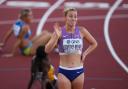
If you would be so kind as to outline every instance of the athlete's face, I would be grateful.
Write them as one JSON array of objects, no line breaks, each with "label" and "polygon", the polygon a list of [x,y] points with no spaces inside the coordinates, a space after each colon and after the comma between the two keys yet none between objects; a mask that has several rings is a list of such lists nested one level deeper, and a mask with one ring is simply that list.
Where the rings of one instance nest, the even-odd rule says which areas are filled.
[{"label": "athlete's face", "polygon": [[31,11],[29,14],[28,12],[28,14],[25,18],[27,23],[31,23],[33,19],[33,15]]},{"label": "athlete's face", "polygon": [[75,26],[77,22],[77,11],[68,11],[67,15],[65,16],[66,24],[68,24],[70,26]]}]

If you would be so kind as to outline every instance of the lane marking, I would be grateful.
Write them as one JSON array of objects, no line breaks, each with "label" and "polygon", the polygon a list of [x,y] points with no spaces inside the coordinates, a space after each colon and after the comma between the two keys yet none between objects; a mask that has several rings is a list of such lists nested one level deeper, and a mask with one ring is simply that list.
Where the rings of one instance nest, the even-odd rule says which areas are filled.
[{"label": "lane marking", "polygon": [[112,56],[115,60],[124,70],[124,72],[125,70],[127,74],[128,72],[128,68],[125,64],[117,54],[112,45],[109,34],[109,26],[110,20],[114,12],[122,2],[124,0],[117,0],[114,4],[110,9],[107,14],[104,22],[104,35],[107,46]]},{"label": "lane marking", "polygon": [[51,13],[55,11],[64,1],[65,0],[59,0],[57,1],[45,12],[40,21],[38,25],[36,35],[40,35],[42,31],[43,27]]},{"label": "lane marking", "polygon": [[128,8],[128,4],[123,4],[122,7],[124,8]]},{"label": "lane marking", "polygon": [[[81,21],[88,20],[100,20],[105,18],[105,15],[98,15],[94,16],[80,16],[77,18]],[[128,15],[126,14],[118,14],[114,15],[110,18],[113,19],[117,19],[128,18]],[[52,22],[59,21],[63,21],[63,17],[51,17],[53,18],[48,18],[46,22]],[[0,25],[12,24],[17,20],[7,20],[5,21],[0,21]],[[34,18],[33,23],[37,23],[41,20],[39,19],[35,19]]]},{"label": "lane marking", "polygon": [[117,80],[121,81],[125,79],[118,77],[86,77],[86,80],[100,80],[109,81],[109,80],[113,81],[111,80],[116,81],[114,80],[118,81]]},{"label": "lane marking", "polygon": [[69,7],[80,8],[109,8],[110,7],[110,3],[104,2],[89,2],[81,3],[77,1],[72,1],[70,2],[65,2],[64,5],[65,7]]},{"label": "lane marking", "polygon": [[[124,78],[118,77],[97,77],[89,76],[91,77],[86,77],[86,80],[96,80],[103,81],[101,80],[108,81],[120,81],[124,80]],[[30,68],[26,67],[21,67],[23,68],[0,68],[0,72],[4,73],[5,72],[18,72],[21,71],[19,72],[24,71],[30,71]]]},{"label": "lane marking", "polygon": [[0,0],[0,5],[4,3],[6,0]]},{"label": "lane marking", "polygon": [[[119,81],[125,80],[123,79],[125,78],[117,77],[97,77],[89,76],[91,77],[86,77],[86,80],[98,80],[103,81],[101,80],[107,81],[111,80],[112,81],[116,81],[114,80]],[[21,67],[23,68],[20,67],[18,68],[0,68],[0,72],[4,73],[5,72],[18,72],[21,71],[19,72],[24,71],[30,71],[30,68],[26,67]]]},{"label": "lane marking", "polygon": [[[78,10],[107,10],[111,8],[95,8],[94,7],[92,8],[91,6],[90,8],[77,8]],[[0,5],[0,9],[21,9],[22,7],[15,7],[13,6],[11,7],[11,6],[7,6],[3,4],[3,5]],[[118,7],[117,10],[128,10],[127,6],[126,6],[123,3],[122,6]],[[44,7],[42,6],[42,7],[31,7],[32,9],[42,9],[45,10],[45,9],[48,9],[49,7]],[[64,8],[63,6],[58,7],[57,10],[60,10],[61,9],[62,10]],[[124,5],[124,6],[123,5]],[[43,7],[43,8],[42,7]]]},{"label": "lane marking", "polygon": [[50,3],[46,2],[42,2],[30,1],[9,1],[5,4],[8,6],[19,7],[41,7],[42,9],[42,7],[46,8],[47,6],[47,8],[50,7]]},{"label": "lane marking", "polygon": [[21,71],[29,71],[31,69],[29,68],[0,68],[0,72],[8,72]]}]

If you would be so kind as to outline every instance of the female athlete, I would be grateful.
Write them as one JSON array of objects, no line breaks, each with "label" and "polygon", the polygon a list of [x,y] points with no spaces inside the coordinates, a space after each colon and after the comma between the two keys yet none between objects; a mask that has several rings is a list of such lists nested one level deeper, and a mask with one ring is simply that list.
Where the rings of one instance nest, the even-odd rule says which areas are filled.
[{"label": "female athlete", "polygon": [[[83,89],[84,81],[84,71],[83,64],[84,66],[84,61],[87,55],[91,53],[97,46],[97,43],[93,36],[89,33],[85,27],[79,26],[77,24],[77,10],[74,8],[69,8],[64,11],[65,19],[65,25],[62,27],[58,26],[60,25],[56,23],[54,26],[55,31],[52,36],[50,40],[46,45],[46,46],[45,50],[48,54],[57,44],[59,49],[60,60],[58,72],[58,85],[59,89]],[[84,51],[82,53],[83,44],[83,40],[85,40],[90,44],[88,48]]]},{"label": "female athlete", "polygon": [[32,11],[29,9],[25,9],[21,10],[19,18],[13,25],[12,29],[7,32],[4,37],[2,43],[1,41],[0,46],[1,50],[2,48],[6,43],[10,36],[14,33],[15,37],[17,38],[16,42],[15,42],[13,47],[11,53],[9,53],[2,56],[9,57],[15,56],[13,55],[16,53],[16,49],[19,48],[21,53],[21,54],[26,55],[31,55],[35,54],[37,47],[41,45],[45,45],[49,40],[51,36],[51,33],[46,31],[43,31],[41,35],[33,37],[33,39],[31,35],[32,33],[32,32],[29,25],[32,22],[33,18]]}]

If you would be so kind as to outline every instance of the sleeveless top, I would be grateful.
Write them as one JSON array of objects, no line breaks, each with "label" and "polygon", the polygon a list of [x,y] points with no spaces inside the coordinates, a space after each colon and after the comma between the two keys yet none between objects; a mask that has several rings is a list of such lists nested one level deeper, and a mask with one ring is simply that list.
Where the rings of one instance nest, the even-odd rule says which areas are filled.
[{"label": "sleeveless top", "polygon": [[83,45],[83,39],[81,38],[79,29],[76,25],[74,33],[72,33],[66,32],[66,28],[64,27],[61,28],[61,32],[62,34],[61,38],[60,38],[58,43],[59,53],[61,55],[76,54],[81,54],[82,53]]},{"label": "sleeveless top", "polygon": [[[23,26],[27,24],[21,20],[17,20],[13,25],[13,32],[16,37],[18,37],[21,31]],[[24,35],[24,39],[29,39],[29,37],[30,37],[32,33],[30,29],[29,29],[27,33]]]}]

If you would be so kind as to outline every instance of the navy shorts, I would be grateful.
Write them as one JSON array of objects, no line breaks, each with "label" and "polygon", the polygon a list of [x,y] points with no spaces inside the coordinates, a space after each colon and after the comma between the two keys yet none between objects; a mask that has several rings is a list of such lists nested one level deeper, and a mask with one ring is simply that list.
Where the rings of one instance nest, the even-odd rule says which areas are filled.
[{"label": "navy shorts", "polygon": [[77,78],[80,74],[84,73],[84,69],[83,66],[72,68],[68,68],[60,66],[59,65],[58,73],[60,73],[67,77],[70,81],[72,81]]}]

